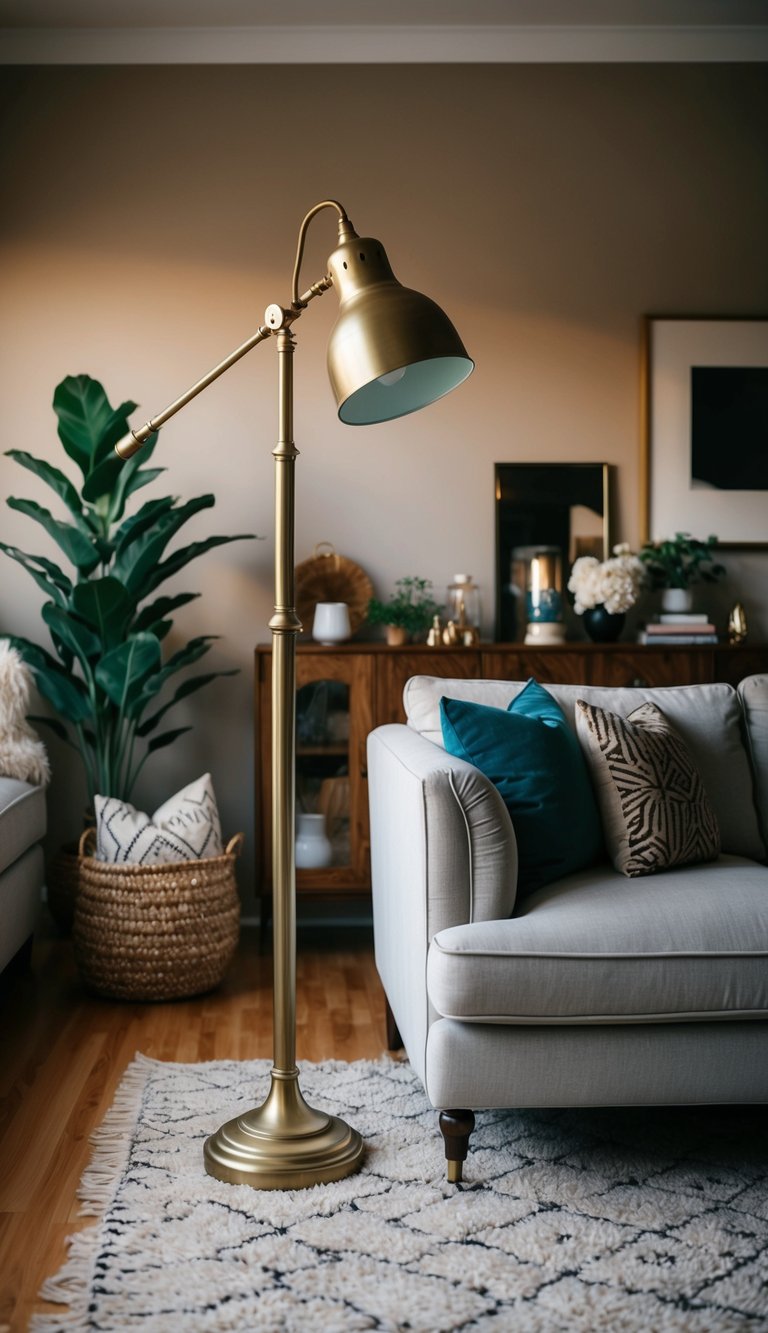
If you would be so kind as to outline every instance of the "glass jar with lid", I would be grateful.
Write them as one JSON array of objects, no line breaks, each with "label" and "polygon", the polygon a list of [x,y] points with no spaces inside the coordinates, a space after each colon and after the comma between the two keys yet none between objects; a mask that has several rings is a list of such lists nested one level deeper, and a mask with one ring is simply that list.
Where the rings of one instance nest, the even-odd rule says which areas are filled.
[{"label": "glass jar with lid", "polygon": [[453,621],[461,633],[465,629],[479,631],[481,614],[480,591],[470,574],[456,574],[446,590],[446,599],[445,616],[448,621]]},{"label": "glass jar with lid", "polygon": [[555,643],[564,641],[562,559],[559,547],[545,547],[531,548],[526,563],[525,596],[527,620],[525,643]]}]

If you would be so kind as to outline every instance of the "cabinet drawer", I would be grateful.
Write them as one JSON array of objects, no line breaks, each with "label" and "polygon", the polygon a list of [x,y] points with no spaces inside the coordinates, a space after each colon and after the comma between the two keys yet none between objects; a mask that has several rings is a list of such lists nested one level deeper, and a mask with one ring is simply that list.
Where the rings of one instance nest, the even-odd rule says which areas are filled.
[{"label": "cabinet drawer", "polygon": [[479,678],[481,674],[481,661],[479,652],[474,649],[463,650],[439,649],[396,651],[389,654],[378,656],[376,662],[376,724],[405,723],[405,714],[402,701],[405,684],[410,677],[419,675],[438,676],[445,679],[460,679]]},{"label": "cabinet drawer", "polygon": [[526,681],[530,676],[545,684],[591,684],[592,654],[586,653],[578,646],[559,648],[539,648],[522,645],[518,649],[482,650],[482,675],[484,679],[519,681]]},{"label": "cabinet drawer", "polygon": [[640,652],[629,646],[625,648],[619,647],[593,657],[593,684],[611,687],[660,687],[704,683],[713,680],[713,651],[706,649],[690,649],[645,647]]}]

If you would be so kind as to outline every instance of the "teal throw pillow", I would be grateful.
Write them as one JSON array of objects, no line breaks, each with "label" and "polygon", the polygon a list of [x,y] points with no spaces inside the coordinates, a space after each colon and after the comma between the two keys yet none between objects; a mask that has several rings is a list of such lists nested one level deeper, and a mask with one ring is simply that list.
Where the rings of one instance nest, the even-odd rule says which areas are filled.
[{"label": "teal throw pillow", "polygon": [[479,768],[495,785],[506,803],[515,828],[519,854],[518,895],[522,896],[548,883],[593,864],[604,853],[601,822],[586,763],[577,739],[556,700],[532,678],[506,711],[494,707],[443,697],[440,703],[442,734],[447,751]]}]

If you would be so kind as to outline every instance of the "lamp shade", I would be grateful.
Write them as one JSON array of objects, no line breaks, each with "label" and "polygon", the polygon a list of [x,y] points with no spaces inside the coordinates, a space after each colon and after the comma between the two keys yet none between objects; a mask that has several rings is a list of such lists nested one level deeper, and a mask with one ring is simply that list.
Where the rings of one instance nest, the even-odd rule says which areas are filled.
[{"label": "lamp shade", "polygon": [[339,418],[347,424],[362,425],[389,420],[413,412],[448,393],[468,376],[474,367],[453,324],[435,302],[418,292],[403,287],[394,276],[382,244],[372,237],[354,237],[343,242],[329,258],[328,268],[340,298],[340,313],[331,333],[328,348],[328,373],[338,404]]}]

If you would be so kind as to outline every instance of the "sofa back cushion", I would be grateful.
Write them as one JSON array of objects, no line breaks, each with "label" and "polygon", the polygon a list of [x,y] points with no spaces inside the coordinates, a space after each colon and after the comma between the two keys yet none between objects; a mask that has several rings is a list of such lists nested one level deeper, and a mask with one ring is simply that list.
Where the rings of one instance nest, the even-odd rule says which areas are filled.
[{"label": "sofa back cushion", "polygon": [[768,849],[768,674],[749,676],[742,680],[737,690],[744,714],[747,740],[752,763],[758,817],[763,838]]},{"label": "sofa back cushion", "polygon": [[[546,685],[561,707],[574,731],[576,702],[579,698],[625,717],[646,700],[657,704],[683,738],[701,778],[719,824],[723,852],[765,861],[766,849],[758,822],[749,758],[742,737],[742,712],[735,689],[721,683],[663,688],[613,688],[594,686]],[[408,725],[442,747],[439,704],[442,696],[463,699],[504,709],[524,688],[525,682],[467,680],[449,680],[418,675],[405,683],[404,702]]]}]

